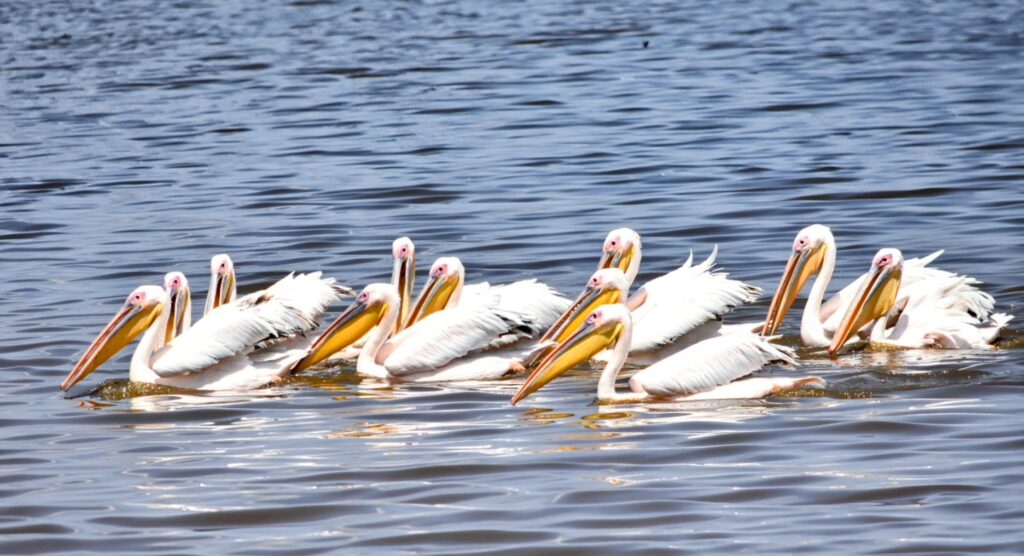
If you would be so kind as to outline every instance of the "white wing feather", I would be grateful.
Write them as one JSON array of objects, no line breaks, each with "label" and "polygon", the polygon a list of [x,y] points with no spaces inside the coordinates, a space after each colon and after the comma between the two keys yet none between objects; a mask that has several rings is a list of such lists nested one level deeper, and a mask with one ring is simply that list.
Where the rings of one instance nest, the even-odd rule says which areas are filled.
[{"label": "white wing feather", "polygon": [[736,306],[755,301],[760,293],[760,289],[736,280],[729,279],[727,273],[714,271],[714,264],[717,253],[717,245],[711,255],[699,265],[692,266],[692,257],[680,268],[646,283],[641,290],[647,294],[644,302],[632,312],[634,327],[630,352],[648,351],[667,344],[707,322],[716,319]]},{"label": "white wing feather", "polygon": [[395,347],[387,356],[384,365],[388,372],[398,376],[434,370],[470,353],[485,349],[497,338],[508,333],[520,323],[518,316],[498,310],[494,298],[489,302],[479,299],[471,302],[460,302],[458,306],[431,314],[397,336],[392,341]]},{"label": "white wing feather", "polygon": [[337,288],[332,278],[325,279],[317,272],[312,274],[289,275],[268,288],[240,298],[234,302],[218,307],[153,355],[150,367],[159,375],[165,377],[202,371],[229,357],[248,353],[264,341],[280,338],[286,338],[315,329],[318,325],[317,319],[330,303],[338,300],[343,290]]},{"label": "white wing feather", "polygon": [[764,338],[751,334],[736,333],[712,338],[696,344],[634,374],[629,383],[634,391],[642,391],[657,397],[671,397],[708,391],[754,372],[773,361],[782,361],[792,364],[796,364],[794,352],[786,347],[770,343]]},{"label": "white wing feather", "polygon": [[511,358],[492,355],[479,355],[455,361],[435,371],[406,376],[402,379],[414,382],[448,382],[494,380],[502,378],[509,373],[513,362]]},{"label": "white wing feather", "polygon": [[569,306],[571,302],[549,286],[534,279],[528,279],[491,287],[487,282],[464,286],[462,300],[467,301],[493,295],[498,296],[498,309],[519,314],[528,319],[531,330],[530,335],[535,335],[550,327]]}]

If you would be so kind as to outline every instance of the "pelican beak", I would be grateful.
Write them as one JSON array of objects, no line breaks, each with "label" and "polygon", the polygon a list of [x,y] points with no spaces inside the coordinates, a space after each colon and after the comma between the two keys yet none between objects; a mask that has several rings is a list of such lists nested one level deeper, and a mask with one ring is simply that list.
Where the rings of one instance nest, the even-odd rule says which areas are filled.
[{"label": "pelican beak", "polygon": [[190,293],[189,289],[179,288],[172,291],[170,297],[170,314],[165,329],[165,333],[164,344],[169,343],[184,331],[185,320],[190,309]]},{"label": "pelican beak", "polygon": [[564,340],[573,332],[583,324],[587,317],[593,310],[602,305],[620,303],[621,295],[617,289],[604,290],[588,286],[546,332],[539,341],[541,343],[549,341],[558,343]]},{"label": "pelican beak", "polygon": [[158,303],[148,306],[139,306],[126,303],[91,344],[72,370],[59,387],[65,391],[79,382],[133,341],[139,335],[150,327],[163,308],[162,304]]},{"label": "pelican beak", "polygon": [[311,346],[308,353],[292,367],[292,372],[296,372],[306,369],[315,365],[356,342],[378,324],[387,312],[389,306],[385,303],[369,304],[357,302],[338,318]]},{"label": "pelican beak", "polygon": [[834,357],[842,348],[851,335],[863,328],[867,324],[886,315],[895,303],[897,293],[901,284],[902,266],[888,266],[874,269],[861,286],[835,332],[828,350],[830,357]]},{"label": "pelican beak", "polygon": [[460,283],[459,275],[431,277],[421,293],[414,308],[408,316],[404,328],[407,328],[433,313],[445,309]]},{"label": "pelican beak", "polygon": [[622,323],[611,323],[599,327],[586,323],[562,342],[553,348],[528,377],[510,401],[513,405],[540,389],[545,385],[575,366],[590,359],[597,353],[612,346],[623,328]]},{"label": "pelican beak", "polygon": [[624,250],[620,249],[613,249],[604,251],[601,259],[599,263],[598,269],[611,268],[617,268],[626,273],[636,253],[636,246],[630,245],[628,249]]},{"label": "pelican beak", "polygon": [[411,303],[412,297],[412,289],[414,281],[415,271],[415,261],[410,257],[403,257],[405,258],[395,259],[393,267],[392,280],[398,290],[400,298],[399,314],[394,332],[395,334],[404,327]]},{"label": "pelican beak", "polygon": [[774,335],[782,323],[785,316],[807,281],[821,270],[827,249],[827,245],[823,244],[815,248],[808,248],[793,252],[789,259],[775,295],[772,300],[761,334],[765,336]]},{"label": "pelican beak", "polygon": [[235,275],[233,271],[228,271],[224,272],[219,272],[211,276],[210,286],[204,310],[204,315],[220,306],[231,302],[236,288],[235,279]]}]

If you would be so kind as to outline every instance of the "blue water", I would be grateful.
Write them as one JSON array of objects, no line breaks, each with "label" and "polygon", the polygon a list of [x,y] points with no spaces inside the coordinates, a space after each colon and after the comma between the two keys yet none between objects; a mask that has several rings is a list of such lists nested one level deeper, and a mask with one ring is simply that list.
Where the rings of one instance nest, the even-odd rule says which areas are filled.
[{"label": "blue water", "polygon": [[[766,290],[764,298],[730,317],[743,322],[762,319],[797,229],[816,221],[831,226],[839,243],[838,285],[861,273],[878,247],[896,246],[912,257],[946,248],[938,266],[980,278],[1004,311],[1022,314],[1024,256],[1024,10],[1019,3],[937,2],[707,4],[692,2],[219,2],[186,5],[137,0],[107,4],[14,1],[0,4],[0,366],[0,553],[65,551],[259,554],[331,552],[756,553],[1024,553],[1022,335],[1011,331],[994,352],[909,352],[853,354],[834,363],[810,357],[800,371],[829,379],[825,395],[722,404],[660,404],[596,407],[592,372],[576,371],[515,408],[507,403],[519,380],[470,386],[381,386],[340,366],[250,396],[124,395],[128,351],[90,376],[77,398],[65,399],[56,386],[131,289],[182,269],[202,291],[210,255],[228,251],[235,259],[243,292],[265,286],[291,270],[322,270],[353,287],[388,278],[392,238],[411,235],[424,268],[437,255],[461,256],[471,281],[537,277],[572,296],[592,272],[606,231],[631,225],[645,238],[640,282],[676,267],[693,248],[701,258],[718,243],[722,268]],[[797,335],[793,316],[782,332]]]}]

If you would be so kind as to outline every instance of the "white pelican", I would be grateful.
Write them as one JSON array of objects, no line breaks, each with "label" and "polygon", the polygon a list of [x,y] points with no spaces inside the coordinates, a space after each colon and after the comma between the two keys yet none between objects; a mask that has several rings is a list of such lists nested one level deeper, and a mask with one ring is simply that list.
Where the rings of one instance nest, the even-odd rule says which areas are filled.
[{"label": "white pelican", "polygon": [[168,306],[169,314],[164,340],[165,345],[191,327],[191,294],[188,281],[184,274],[178,271],[173,271],[166,274],[164,280],[164,289],[170,298],[170,302]]},{"label": "white pelican", "polygon": [[463,286],[465,279],[465,268],[458,257],[442,257],[437,259],[431,267],[429,278],[408,317],[406,327],[430,315],[447,308],[457,307],[463,303],[474,303],[482,299],[497,298],[497,309],[518,314],[523,317],[523,323],[515,335],[503,338],[509,343],[523,337],[532,337],[552,325],[570,302],[548,286],[533,279],[522,280],[503,285],[492,286],[487,282]]},{"label": "white pelican", "polygon": [[[766,336],[776,334],[786,314],[810,277],[817,274],[807,299],[801,321],[801,338],[806,346],[823,348],[830,345],[840,317],[848,307],[854,294],[867,278],[866,273],[844,288],[823,304],[822,300],[835,268],[837,251],[836,244],[831,229],[816,223],[801,230],[794,241],[791,255],[772,301],[761,333]],[[951,279],[959,279],[955,274],[926,266],[942,254],[941,250],[924,258],[906,259],[903,270],[902,288],[914,287],[917,295],[940,289]],[[981,282],[967,277],[955,288],[945,292],[943,299],[948,308],[966,311],[981,319],[987,319],[994,305],[993,297],[973,287]]]},{"label": "white pelican", "polygon": [[171,296],[160,286],[141,286],[130,294],[121,309],[93,342],[61,385],[61,390],[67,390],[83,379],[141,334],[142,338],[131,360],[129,375],[131,381],[203,390],[241,390],[263,386],[285,375],[296,360],[303,355],[310,342],[305,334],[317,328],[319,315],[347,289],[316,273],[295,275],[291,274],[269,287],[212,310],[193,326],[165,344],[172,305]]},{"label": "white pelican", "polygon": [[378,283],[368,285],[357,297],[355,303],[336,320],[313,344],[304,358],[294,366],[296,371],[313,366],[365,336],[366,340],[357,360],[357,373],[373,377],[418,382],[435,382],[497,379],[522,369],[518,359],[479,354],[488,348],[499,338],[512,333],[525,324],[516,314],[498,309],[498,296],[479,297],[433,313],[419,320],[388,340],[398,318],[401,299],[393,284]]},{"label": "white pelican", "polygon": [[[920,293],[912,284],[909,288],[901,287],[904,270],[903,254],[897,249],[885,247],[875,255],[871,267],[841,319],[829,348],[829,356],[835,356],[854,332],[870,326],[869,344],[916,348],[929,347],[953,349],[975,349],[990,348],[1004,326],[1013,316],[996,313],[982,320],[961,309],[949,306],[948,297],[970,278],[953,276],[944,280],[943,284],[929,284],[928,292]],[[894,318],[896,323],[888,330],[888,322]]]},{"label": "white pelican", "polygon": [[224,304],[232,302],[236,299],[236,282],[235,271],[232,259],[226,254],[218,254],[211,258],[211,277],[203,315]]},{"label": "white pelican", "polygon": [[391,281],[399,293],[400,303],[394,333],[398,332],[404,327],[410,308],[415,277],[415,245],[409,237],[403,236],[394,240],[392,246],[393,265]]},{"label": "white pelican", "polygon": [[795,364],[793,352],[788,348],[770,343],[766,339],[748,332],[727,334],[699,342],[635,373],[629,380],[630,393],[615,392],[616,378],[628,355],[633,326],[631,312],[624,304],[601,305],[587,317],[582,326],[561,342],[548,354],[528,377],[511,401],[515,404],[576,365],[590,359],[599,352],[610,348],[612,354],[599,378],[597,394],[599,403],[632,403],[655,399],[674,399],[693,400],[758,398],[789,389],[824,387],[824,381],[818,377],[790,378],[756,378],[733,382],[774,361]]},{"label": "white pelican", "polygon": [[729,278],[726,273],[716,271],[714,265],[717,254],[717,245],[704,262],[694,266],[692,254],[682,266],[645,284],[627,299],[628,290],[637,274],[642,255],[640,237],[634,230],[624,228],[611,231],[605,240],[603,254],[598,271],[591,276],[584,290],[540,340],[560,342],[576,330],[586,317],[599,305],[623,301],[632,312],[633,333],[631,337],[630,354],[634,359],[656,360],[668,355],[664,349],[679,350],[698,341],[718,335],[724,330],[719,318],[738,304],[753,302],[759,295],[761,289]]}]

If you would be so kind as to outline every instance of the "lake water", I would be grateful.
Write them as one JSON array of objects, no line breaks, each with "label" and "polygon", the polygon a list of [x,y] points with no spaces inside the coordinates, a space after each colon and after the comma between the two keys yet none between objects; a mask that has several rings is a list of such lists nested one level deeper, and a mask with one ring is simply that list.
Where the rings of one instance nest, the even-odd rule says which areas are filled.
[{"label": "lake water", "polygon": [[[168,269],[186,271],[203,297],[210,255],[231,252],[244,293],[267,285],[290,270],[323,270],[354,287],[388,278],[391,239],[408,233],[417,242],[421,270],[442,253],[461,256],[472,282],[539,277],[572,297],[593,269],[607,230],[631,225],[645,237],[642,282],[719,243],[722,268],[767,290],[760,302],[736,312],[735,320],[762,319],[797,230],[815,221],[832,226],[840,246],[836,285],[864,271],[876,249],[894,245],[913,257],[946,248],[938,266],[979,277],[1006,312],[1024,315],[1024,9],[1016,2],[759,2],[725,5],[691,2],[167,2],[67,3],[16,1],[0,2],[0,367],[0,553],[84,552],[257,554],[542,552],[547,553],[1024,553],[1024,339],[1012,331],[996,351],[857,353],[832,362],[811,355],[800,370],[830,380],[823,395],[713,404],[593,405],[594,373],[577,370],[515,408],[507,403],[520,380],[468,386],[389,386],[358,378],[349,367],[320,371],[245,397],[125,390],[129,350],[99,370],[65,400],[57,384],[135,285],[160,282]],[[783,331],[796,336],[795,311]]]}]

